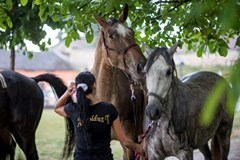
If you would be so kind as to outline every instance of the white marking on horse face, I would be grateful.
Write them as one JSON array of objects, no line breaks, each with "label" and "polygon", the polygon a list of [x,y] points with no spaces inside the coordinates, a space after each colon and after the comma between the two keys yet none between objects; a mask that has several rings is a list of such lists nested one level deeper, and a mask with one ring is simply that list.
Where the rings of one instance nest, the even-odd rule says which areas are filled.
[{"label": "white marking on horse face", "polygon": [[121,24],[118,24],[117,29],[118,34],[122,36],[122,37],[126,37],[128,31],[128,27],[127,29],[124,25]]},{"label": "white marking on horse face", "polygon": [[[171,76],[166,76],[166,73],[169,68],[169,66],[166,62],[164,58],[161,56],[159,56],[157,60],[153,63],[148,72],[146,78],[148,92],[152,92],[155,93],[163,98],[166,96],[170,86],[171,82]],[[150,96],[149,98],[154,98]]]}]

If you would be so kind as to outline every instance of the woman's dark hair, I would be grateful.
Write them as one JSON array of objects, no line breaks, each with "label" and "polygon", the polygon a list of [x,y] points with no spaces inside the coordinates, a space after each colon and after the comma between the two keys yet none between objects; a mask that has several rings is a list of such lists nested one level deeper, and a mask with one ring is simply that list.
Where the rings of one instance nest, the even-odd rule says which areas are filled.
[{"label": "woman's dark hair", "polygon": [[[93,85],[95,82],[96,81],[94,76],[91,72],[87,71],[85,71],[80,73],[79,73],[75,79],[75,82],[78,87],[77,86],[77,91],[76,95],[77,99],[77,106],[79,110],[79,114],[81,121],[81,128],[83,132],[85,138],[87,142],[87,148],[88,150],[90,143],[91,145],[91,135],[89,129],[90,131],[89,113],[89,106],[91,102],[90,101],[86,96],[87,95],[93,92]],[[81,84],[87,85],[87,89],[82,87],[78,85]],[[85,89],[85,91],[83,90]]]}]

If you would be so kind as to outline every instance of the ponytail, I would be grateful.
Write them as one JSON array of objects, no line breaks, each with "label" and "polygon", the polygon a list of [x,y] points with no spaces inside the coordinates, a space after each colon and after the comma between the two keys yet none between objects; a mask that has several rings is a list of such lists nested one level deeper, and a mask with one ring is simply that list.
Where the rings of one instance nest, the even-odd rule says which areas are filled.
[{"label": "ponytail", "polygon": [[82,129],[84,137],[87,142],[87,148],[88,150],[92,142],[91,141],[90,123],[89,110],[89,106],[91,103],[91,101],[85,96],[87,95],[91,93],[92,93],[93,89],[92,87],[95,82],[95,78],[93,74],[91,72],[85,71],[87,72],[82,72],[77,76],[75,80],[77,85],[77,91],[76,95],[77,101],[77,106],[79,110],[79,116],[81,121],[81,125],[80,128]]},{"label": "ponytail", "polygon": [[[90,100],[86,98],[86,96],[84,90],[83,91],[82,87],[78,87],[77,90],[77,95],[76,93],[77,99],[77,104],[79,111],[79,116],[81,121],[81,125],[80,128],[82,129],[83,133],[85,139],[90,146],[91,142],[91,136],[90,131],[89,114],[89,110]],[[86,147],[89,148],[89,146]]]}]

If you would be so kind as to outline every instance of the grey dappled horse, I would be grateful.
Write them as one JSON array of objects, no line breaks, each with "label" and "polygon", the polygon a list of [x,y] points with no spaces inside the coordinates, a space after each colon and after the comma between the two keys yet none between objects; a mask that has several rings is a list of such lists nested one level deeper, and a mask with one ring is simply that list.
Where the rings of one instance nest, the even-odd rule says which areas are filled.
[{"label": "grey dappled horse", "polygon": [[[218,81],[224,81],[228,87],[226,88],[230,89],[228,82],[223,77],[211,72],[199,72],[185,76],[181,81],[177,76],[173,55],[178,45],[176,44],[168,50],[166,47],[152,49],[145,45],[145,49],[148,54],[147,63],[145,67],[147,88],[148,90],[148,104],[146,109],[146,113],[149,118],[154,121],[153,126],[146,138],[145,141],[148,157],[151,160],[161,160],[169,156],[174,156],[182,160],[193,160],[193,149],[200,149],[206,159],[226,160],[228,156],[230,147],[230,138],[232,127],[233,117],[228,114],[226,110],[226,95],[224,94],[220,99],[217,106],[216,112],[212,121],[207,127],[204,127],[199,124],[199,114],[208,96]],[[211,152],[208,146],[209,139],[212,139]]]}]

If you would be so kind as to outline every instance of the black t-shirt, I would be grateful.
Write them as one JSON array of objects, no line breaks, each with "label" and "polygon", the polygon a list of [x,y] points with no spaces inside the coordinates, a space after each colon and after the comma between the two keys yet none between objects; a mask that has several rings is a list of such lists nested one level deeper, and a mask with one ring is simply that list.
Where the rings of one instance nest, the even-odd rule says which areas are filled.
[{"label": "black t-shirt", "polygon": [[[67,115],[72,121],[74,125],[76,136],[76,144],[74,156],[74,159],[77,160],[91,159],[92,160],[96,158],[96,159],[100,160],[100,158],[102,154],[104,160],[110,160],[112,159],[112,155],[110,146],[111,136],[111,127],[114,120],[118,117],[118,113],[116,109],[111,103],[101,102],[94,105],[90,106],[89,107],[90,121],[91,143],[92,143],[89,147],[89,149],[87,149],[87,141],[86,141],[82,132],[81,126],[80,122],[79,111],[77,108],[77,104],[75,103],[70,103],[64,106],[64,109]],[[109,158],[106,157],[108,156]]]}]

